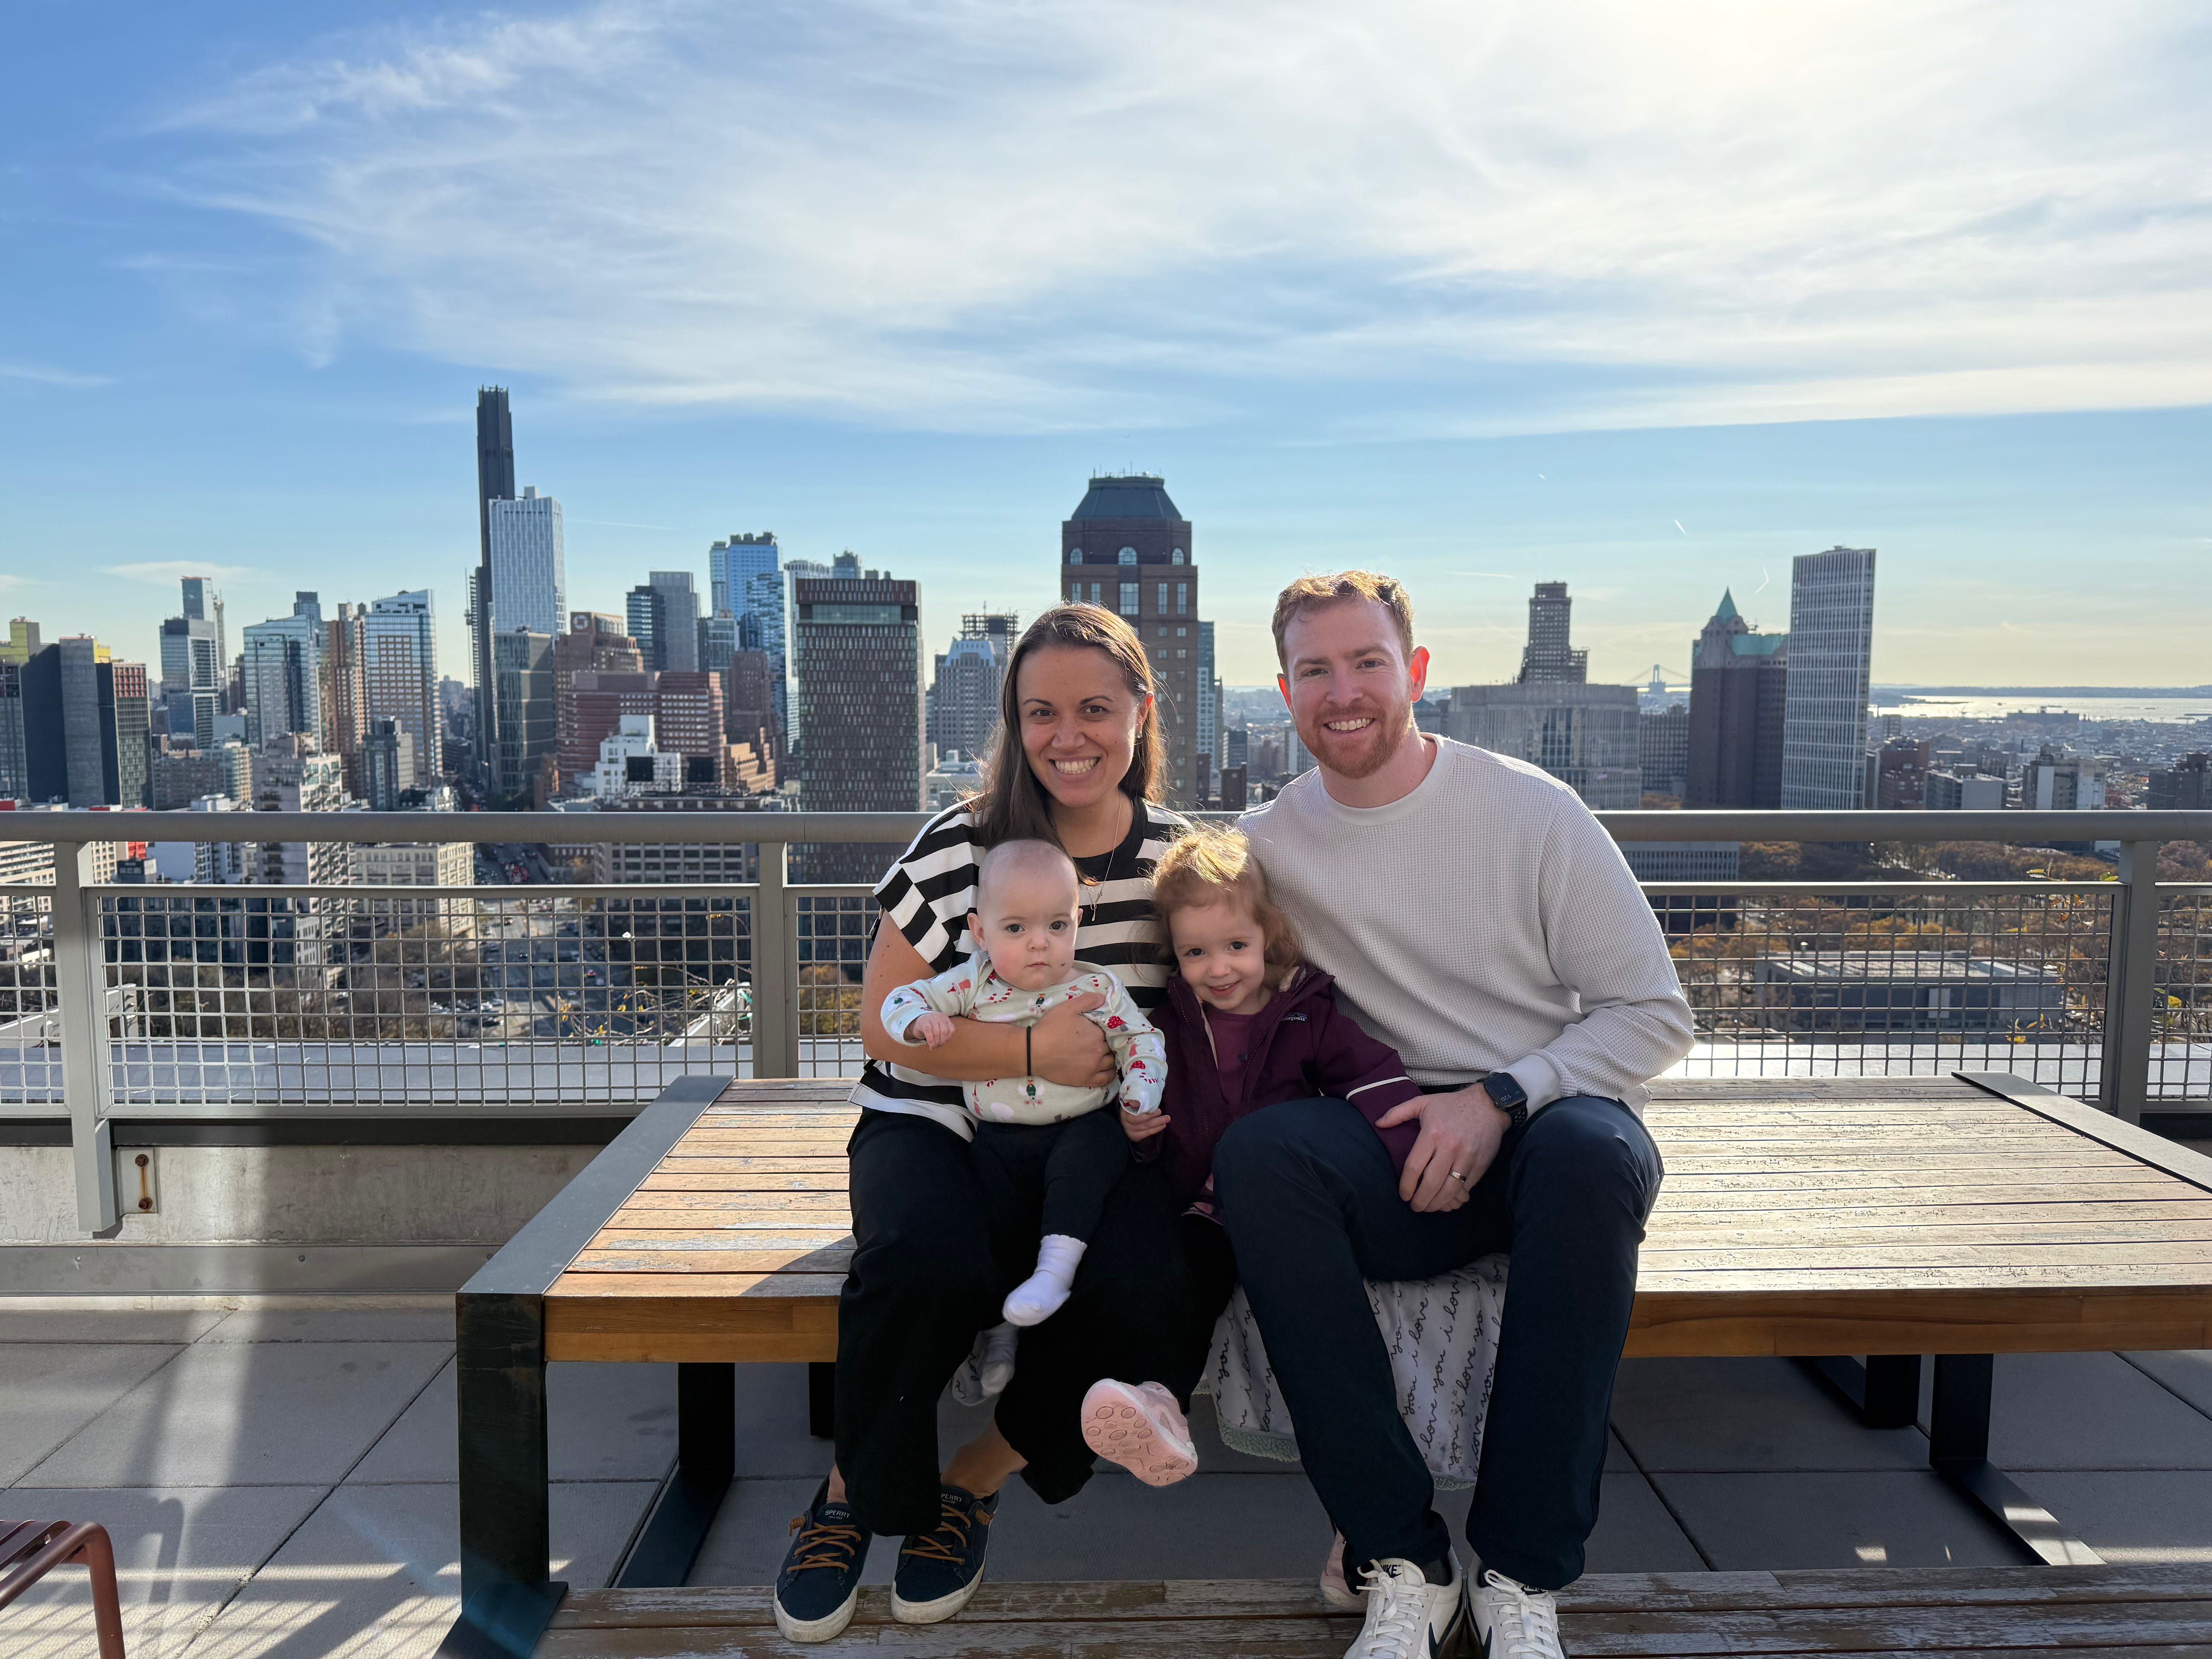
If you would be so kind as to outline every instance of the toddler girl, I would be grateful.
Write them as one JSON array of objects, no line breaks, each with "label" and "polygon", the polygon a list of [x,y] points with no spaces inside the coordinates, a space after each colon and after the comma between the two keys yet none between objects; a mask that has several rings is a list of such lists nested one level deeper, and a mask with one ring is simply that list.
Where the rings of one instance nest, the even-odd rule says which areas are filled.
[{"label": "toddler girl", "polygon": [[[968,923],[979,948],[968,963],[891,993],[881,1011],[884,1030],[897,1041],[935,1047],[951,1037],[953,1016],[1030,1026],[1048,1009],[1089,992],[1107,999],[1086,1017],[1102,1027],[1121,1076],[1115,1087],[1077,1089],[1032,1075],[963,1084],[963,1097],[973,1117],[979,1166],[998,1231],[1007,1216],[1042,1217],[1033,1273],[1006,1297],[1002,1311],[1010,1327],[1037,1325],[1066,1303],[1081,1256],[1100,1219],[1108,1194],[1128,1164],[1127,1143],[1115,1115],[1097,1109],[1115,1100],[1132,1125],[1158,1113],[1164,1070],[1161,1039],[1112,974],[1074,959],[1079,902],[1078,873],[1064,851],[1041,840],[1002,842],[985,854],[978,869],[976,907]],[[1012,1332],[1001,1327],[990,1347],[987,1386],[1011,1376]]]},{"label": "toddler girl", "polygon": [[[1182,1479],[1196,1468],[1183,1413],[1209,1354],[1214,1327],[1237,1283],[1228,1237],[1214,1218],[1212,1150],[1237,1119],[1278,1103],[1329,1096],[1350,1102],[1370,1123],[1419,1093],[1394,1049],[1369,1035],[1335,1005],[1333,977],[1303,962],[1297,928],[1270,897],[1266,878],[1241,831],[1200,827],[1180,837],[1158,863],[1153,900],[1170,941],[1172,968],[1158,1024],[1169,1058],[1163,1113],[1127,1127],[1139,1156],[1162,1158],[1182,1215],[1182,1228],[1193,1294],[1174,1338],[1177,1358],[1167,1380],[1133,1387],[1109,1378],[1093,1385],[1084,1402],[1085,1437],[1094,1450],[1158,1486]],[[1419,1132],[1411,1123],[1377,1132],[1401,1168]]]}]

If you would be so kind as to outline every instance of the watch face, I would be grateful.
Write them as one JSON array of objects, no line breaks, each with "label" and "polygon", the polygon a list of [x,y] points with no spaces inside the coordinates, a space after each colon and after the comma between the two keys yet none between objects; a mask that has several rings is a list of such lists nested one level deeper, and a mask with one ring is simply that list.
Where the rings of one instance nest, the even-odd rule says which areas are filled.
[{"label": "watch face", "polygon": [[1527,1098],[1526,1092],[1509,1073],[1492,1073],[1485,1082],[1486,1091],[1498,1108],[1510,1112],[1524,1105]]}]

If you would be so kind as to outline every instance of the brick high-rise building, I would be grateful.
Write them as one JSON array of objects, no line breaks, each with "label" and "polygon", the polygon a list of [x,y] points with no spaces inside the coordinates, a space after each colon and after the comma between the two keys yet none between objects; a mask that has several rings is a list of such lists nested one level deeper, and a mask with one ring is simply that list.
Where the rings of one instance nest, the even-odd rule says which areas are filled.
[{"label": "brick high-rise building", "polygon": [[1691,808],[1775,809],[1781,805],[1785,710],[1789,688],[1788,635],[1754,633],[1724,590],[1723,600],[1693,646],[1685,806]]},{"label": "brick high-rise building", "polygon": [[[580,729],[575,701],[575,677],[580,674],[642,674],[644,666],[638,644],[624,632],[621,619],[607,614],[578,611],[569,612],[567,631],[554,641],[553,653],[556,744],[558,767],[563,781],[582,777],[593,769],[599,757],[599,744],[615,726],[611,720],[586,736]],[[649,706],[635,712],[650,713]]]},{"label": "brick high-rise building", "polygon": [[1197,805],[1200,789],[1198,759],[1201,727],[1199,595],[1191,523],[1181,515],[1158,476],[1094,476],[1073,514],[1063,523],[1060,542],[1061,596],[1065,600],[1099,605],[1122,616],[1139,633],[1152,664],[1166,749],[1164,778],[1169,803],[1181,807]]}]

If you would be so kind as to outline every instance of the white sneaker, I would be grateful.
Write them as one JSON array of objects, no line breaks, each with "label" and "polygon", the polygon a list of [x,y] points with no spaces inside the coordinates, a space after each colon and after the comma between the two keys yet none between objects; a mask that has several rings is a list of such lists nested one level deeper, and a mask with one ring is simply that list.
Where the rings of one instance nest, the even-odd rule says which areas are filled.
[{"label": "white sneaker", "polygon": [[1347,1583],[1344,1568],[1345,1539],[1339,1532],[1334,1537],[1330,1551],[1319,1579],[1319,1587],[1326,1605],[1340,1611],[1355,1612],[1363,1611],[1366,1604],[1364,1590],[1353,1590]]},{"label": "white sneaker", "polygon": [[1452,1577],[1444,1583],[1431,1585],[1417,1565],[1403,1559],[1385,1559],[1367,1568],[1360,1577],[1366,1599],[1366,1619],[1359,1636],[1346,1652],[1346,1659],[1440,1659],[1462,1653],[1468,1629],[1465,1595],[1465,1577],[1454,1557],[1451,1560]]},{"label": "white sneaker", "polygon": [[1556,1597],[1552,1593],[1532,1589],[1493,1570],[1483,1570],[1473,1592],[1473,1620],[1485,1659],[1564,1659],[1559,1628]]}]

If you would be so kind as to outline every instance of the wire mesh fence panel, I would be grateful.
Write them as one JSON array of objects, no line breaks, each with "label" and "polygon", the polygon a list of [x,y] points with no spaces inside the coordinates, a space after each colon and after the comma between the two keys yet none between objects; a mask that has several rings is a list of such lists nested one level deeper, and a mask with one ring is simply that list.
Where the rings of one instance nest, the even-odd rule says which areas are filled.
[{"label": "wire mesh fence panel", "polygon": [[1956,1069],[2005,1070],[2072,1096],[2092,1097],[2099,1086],[2100,1031],[2111,949],[2113,889],[2089,884],[1935,884],[1904,890],[1677,892],[1647,887],[1697,1020],[1698,1046],[1676,1073],[1702,1076],[1933,1075]]},{"label": "wire mesh fence panel", "polygon": [[2157,979],[2147,1096],[2169,1106],[2212,1100],[2212,887],[2166,885],[2160,888]]},{"label": "wire mesh fence panel", "polygon": [[647,1101],[678,1075],[750,1070],[751,898],[745,893],[690,888],[562,886],[532,890],[344,889],[306,892],[209,888],[101,894],[101,931],[110,986],[128,990],[134,1015],[115,1048],[116,1100],[126,1103],[519,1107]]},{"label": "wire mesh fence panel", "polygon": [[0,1104],[60,1103],[64,1099],[54,967],[51,890],[10,885],[0,887]]},{"label": "wire mesh fence panel", "polygon": [[815,887],[795,893],[798,971],[799,1072],[802,1077],[858,1077],[864,1063],[860,1024],[861,981],[877,911],[868,887],[856,885],[841,890]]}]

